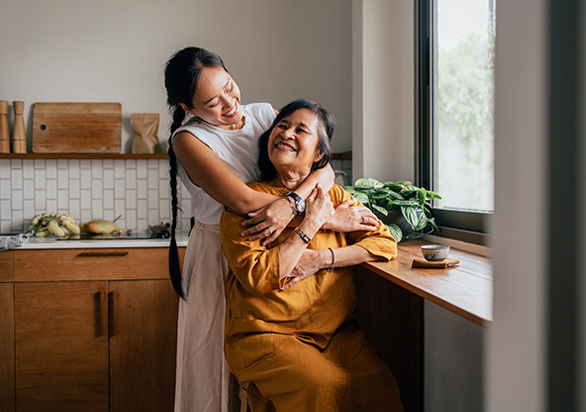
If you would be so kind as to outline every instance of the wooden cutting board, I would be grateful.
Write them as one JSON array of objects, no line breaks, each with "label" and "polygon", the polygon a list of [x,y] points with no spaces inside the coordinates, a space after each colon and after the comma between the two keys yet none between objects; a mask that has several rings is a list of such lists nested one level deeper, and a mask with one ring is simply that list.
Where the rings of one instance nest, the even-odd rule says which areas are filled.
[{"label": "wooden cutting board", "polygon": [[32,152],[37,153],[121,153],[121,132],[122,126],[121,103],[47,103],[34,103],[33,111]]}]

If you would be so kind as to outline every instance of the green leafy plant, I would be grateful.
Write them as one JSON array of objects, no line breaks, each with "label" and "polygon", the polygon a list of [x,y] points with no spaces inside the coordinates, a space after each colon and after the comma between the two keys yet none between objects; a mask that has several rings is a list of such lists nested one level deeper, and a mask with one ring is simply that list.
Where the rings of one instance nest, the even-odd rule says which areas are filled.
[{"label": "green leafy plant", "polygon": [[413,231],[403,229],[396,223],[385,223],[398,243],[403,239],[411,239],[420,237],[439,229],[430,211],[432,199],[441,199],[440,194],[418,187],[407,181],[384,183],[372,178],[356,179],[354,186],[345,186],[344,189],[350,193],[358,200],[380,216],[384,222],[384,218],[394,212],[398,212],[408,224],[408,228]]}]

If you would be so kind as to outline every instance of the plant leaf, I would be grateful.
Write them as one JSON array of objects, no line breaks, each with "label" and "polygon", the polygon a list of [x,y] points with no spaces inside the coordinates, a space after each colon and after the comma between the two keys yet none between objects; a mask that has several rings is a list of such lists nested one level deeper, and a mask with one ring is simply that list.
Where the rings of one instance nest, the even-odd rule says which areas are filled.
[{"label": "plant leaf", "polygon": [[424,188],[420,188],[418,192],[418,194],[419,200],[421,204],[424,204],[426,200],[426,189]]},{"label": "plant leaf", "polygon": [[387,189],[378,189],[371,192],[370,197],[374,199],[385,198],[389,195],[390,191]]},{"label": "plant leaf", "polygon": [[394,191],[390,191],[388,194],[388,196],[392,199],[400,200],[404,200],[404,197],[399,193]]},{"label": "plant leaf", "polygon": [[361,178],[363,179],[357,179],[354,185],[357,188],[373,188],[377,189],[383,187],[383,183],[373,178]]},{"label": "plant leaf", "polygon": [[416,208],[419,207],[419,203],[417,201],[411,200],[391,200],[390,203],[395,206],[408,206]]},{"label": "plant leaf", "polygon": [[419,231],[425,228],[427,224],[428,220],[424,213],[415,207],[409,206],[401,206],[401,210],[403,215],[412,227],[414,231]]},{"label": "plant leaf", "polygon": [[366,205],[370,203],[369,200],[369,196],[364,193],[356,191],[350,193],[355,197],[355,199],[359,201],[364,205]]},{"label": "plant leaf", "polygon": [[386,225],[390,232],[391,236],[395,239],[397,243],[401,242],[403,235],[402,231],[398,225],[393,223],[389,224],[386,224]]},{"label": "plant leaf", "polygon": [[436,226],[435,219],[433,218],[428,218],[428,222],[433,226],[433,228],[439,232],[440,230],[437,225]]},{"label": "plant leaf", "polygon": [[418,188],[414,189],[410,188],[405,189],[401,190],[400,194],[406,198],[407,199],[411,198],[415,196],[419,193],[419,189]]},{"label": "plant leaf", "polygon": [[372,209],[377,211],[386,216],[388,215],[388,210],[385,208],[375,204],[372,204],[370,205]]},{"label": "plant leaf", "polygon": [[430,199],[442,199],[442,197],[438,194],[434,192],[430,191],[427,191],[427,198]]},{"label": "plant leaf", "polygon": [[393,191],[395,192],[399,192],[407,188],[408,187],[399,183],[389,182],[385,182],[383,186],[389,188]]}]

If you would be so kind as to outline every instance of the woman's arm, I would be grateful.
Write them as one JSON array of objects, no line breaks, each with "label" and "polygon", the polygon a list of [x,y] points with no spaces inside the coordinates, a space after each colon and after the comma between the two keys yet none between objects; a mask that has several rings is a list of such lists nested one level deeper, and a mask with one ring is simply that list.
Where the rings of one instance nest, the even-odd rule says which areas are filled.
[{"label": "woman's arm", "polygon": [[323,269],[332,270],[335,268],[354,266],[362,263],[376,261],[382,261],[386,260],[385,258],[375,255],[358,245],[352,245],[338,248],[319,250],[314,250],[308,249],[304,251],[298,262],[289,275],[292,279],[281,288],[285,290]]},{"label": "woman's arm", "polygon": [[[328,163],[324,168],[316,170],[307,177],[294,192],[306,200],[318,183],[327,192],[333,186],[335,175],[330,165]],[[242,224],[244,226],[256,225],[264,219],[267,220],[266,216],[270,213],[265,205],[265,207],[248,214],[249,219],[245,220]],[[250,236],[249,240],[253,241],[265,237],[262,233],[258,233],[258,230],[254,230],[254,226],[242,232],[242,236]],[[276,240],[281,232],[275,232],[268,236],[263,243],[266,245],[271,243]],[[354,218],[354,222],[358,220],[358,218]],[[336,226],[334,223],[332,226]]]},{"label": "woman's arm", "polygon": [[334,183],[335,174],[329,162],[325,167],[316,170],[309,175],[294,192],[305,199],[310,195],[315,187],[319,184],[323,189],[327,193],[332,187]]},{"label": "woman's arm", "polygon": [[316,234],[324,223],[333,215],[334,211],[333,205],[331,201],[324,190],[318,185],[307,199],[307,205],[305,218],[300,223],[296,229],[301,231],[300,235],[296,231],[292,231],[286,239],[278,245],[279,251],[279,271],[281,284],[286,283],[292,271],[299,261],[309,243],[303,240],[303,235],[310,239]]},{"label": "woman's arm", "polygon": [[[318,250],[305,250],[290,275],[293,279],[282,289],[285,289],[323,269],[330,269],[351,266],[371,261],[387,261],[397,257],[397,244],[385,225],[380,222],[374,231],[354,231],[345,235],[348,246],[337,248]],[[352,196],[337,185],[330,193],[335,203],[342,202],[343,205]],[[359,201],[354,200],[358,208],[362,206]]]},{"label": "woman's arm", "polygon": [[[205,144],[188,132],[179,132],[173,142],[174,150],[177,157],[185,169],[191,181],[200,187],[215,200],[239,214],[244,216],[250,213],[255,217],[242,223],[242,225],[252,226],[241,233],[241,236],[254,236],[251,240],[265,238],[264,245],[268,244],[275,240],[294,217],[290,204],[287,200],[270,194],[257,192],[249,187],[225,165],[223,161]],[[296,193],[305,198],[310,194],[316,184],[324,182],[327,188],[333,186],[334,176],[333,170],[328,166],[313,172],[300,186]]]},{"label": "woman's arm", "polygon": [[[270,194],[257,192],[249,187],[225,165],[223,161],[205,144],[188,132],[179,132],[173,141],[173,148],[177,157],[185,169],[191,181],[202,189],[215,200],[239,214],[243,215],[267,205],[278,198]],[[283,200],[287,207],[291,209],[287,201]]]}]

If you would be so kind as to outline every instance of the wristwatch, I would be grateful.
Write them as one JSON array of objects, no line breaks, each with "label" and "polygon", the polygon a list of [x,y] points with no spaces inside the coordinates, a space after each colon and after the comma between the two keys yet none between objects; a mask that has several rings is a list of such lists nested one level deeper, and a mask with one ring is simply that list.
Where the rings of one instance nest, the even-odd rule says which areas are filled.
[{"label": "wristwatch", "polygon": [[293,208],[294,213],[299,215],[303,213],[305,210],[306,206],[305,202],[303,198],[297,194],[291,191],[285,195],[285,198],[288,198],[292,200],[291,204]]}]

